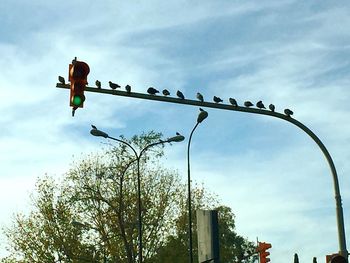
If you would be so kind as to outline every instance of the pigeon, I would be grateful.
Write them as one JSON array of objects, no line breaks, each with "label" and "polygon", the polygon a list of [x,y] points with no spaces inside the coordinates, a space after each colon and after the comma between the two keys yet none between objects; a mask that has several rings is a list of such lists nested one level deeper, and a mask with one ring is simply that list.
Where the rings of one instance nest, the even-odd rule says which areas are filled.
[{"label": "pigeon", "polygon": [[109,82],[109,86],[114,90],[121,87],[120,86],[120,85],[117,84],[110,81]]},{"label": "pigeon", "polygon": [[151,95],[156,95],[154,94],[159,93],[159,91],[152,87],[150,87],[147,89],[147,93],[149,93]]},{"label": "pigeon", "polygon": [[289,109],[285,109],[284,111],[285,115],[287,115],[289,118],[292,114],[293,116],[293,111],[292,111]]},{"label": "pigeon", "polygon": [[201,93],[197,92],[196,97],[199,101],[203,102],[204,100],[203,95]]},{"label": "pigeon", "polygon": [[213,100],[216,104],[217,103],[223,102],[224,101],[220,98],[215,96],[214,95]]},{"label": "pigeon", "polygon": [[61,84],[65,84],[65,80],[64,77],[60,76],[58,76],[58,79]]},{"label": "pigeon", "polygon": [[254,105],[249,101],[245,101],[244,104],[245,107],[250,107]]},{"label": "pigeon", "polygon": [[131,86],[130,85],[126,85],[125,88],[126,92],[129,93],[131,92]]},{"label": "pigeon", "polygon": [[273,113],[275,110],[275,106],[272,104],[271,105],[270,103],[269,108]]},{"label": "pigeon", "polygon": [[170,92],[166,89],[165,88],[162,92],[163,95],[165,96],[169,96],[170,94]]},{"label": "pigeon", "polygon": [[262,101],[261,100],[257,102],[256,106],[260,109],[265,109],[265,107]]},{"label": "pigeon", "polygon": [[229,100],[230,104],[231,104],[236,107],[238,106],[237,103],[237,101],[233,98],[229,98]]},{"label": "pigeon", "polygon": [[97,81],[96,79],[95,84],[98,89],[101,89],[101,82],[98,80]]},{"label": "pigeon", "polygon": [[185,99],[185,98],[182,92],[178,90],[176,94],[180,99]]}]

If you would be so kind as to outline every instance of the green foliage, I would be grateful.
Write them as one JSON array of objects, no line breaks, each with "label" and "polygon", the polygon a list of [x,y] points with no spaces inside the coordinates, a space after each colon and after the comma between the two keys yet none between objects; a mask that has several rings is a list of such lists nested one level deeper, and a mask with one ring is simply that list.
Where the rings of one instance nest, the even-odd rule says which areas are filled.
[{"label": "green foliage", "polygon": [[[29,215],[18,214],[14,219],[13,224],[5,229],[8,240],[10,256],[0,261],[4,263],[38,263],[63,262],[72,263],[95,262],[109,262],[132,263],[137,261],[138,214],[137,199],[137,160],[126,144],[118,144],[99,154],[92,154],[73,164],[71,169],[65,174],[61,183],[47,176],[38,181],[35,194],[32,199],[33,209]],[[142,200],[144,263],[168,262],[186,262],[188,258],[188,244],[187,185],[182,182],[178,174],[160,166],[159,161],[163,155],[162,144],[146,150],[140,159],[141,195]],[[221,248],[222,262],[239,262],[254,245],[235,233],[234,216],[230,208],[218,205],[217,197],[211,194],[202,186],[195,185],[192,190],[194,232],[193,232],[195,256],[197,258],[195,209],[212,209],[216,207],[219,211]],[[132,145],[140,153],[147,145],[160,141],[161,133],[150,132],[139,136],[135,136],[128,140],[122,136],[121,139]]]}]

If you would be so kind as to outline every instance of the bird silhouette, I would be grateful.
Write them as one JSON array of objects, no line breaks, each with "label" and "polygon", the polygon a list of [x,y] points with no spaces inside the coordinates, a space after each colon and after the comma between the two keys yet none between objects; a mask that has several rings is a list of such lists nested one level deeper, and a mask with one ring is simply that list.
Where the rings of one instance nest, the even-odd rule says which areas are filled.
[{"label": "bird silhouette", "polygon": [[129,93],[131,92],[131,86],[130,85],[126,85],[125,88],[126,92]]},{"label": "bird silhouette", "polygon": [[109,80],[109,85],[111,89],[116,90],[114,89],[120,88],[120,85],[117,84],[110,81]]},{"label": "bird silhouette", "polygon": [[65,80],[64,77],[60,76],[58,76],[58,79],[61,84],[65,84]]},{"label": "bird silhouette", "polygon": [[182,92],[178,90],[177,91],[176,95],[181,99],[185,99],[185,98]]},{"label": "bird silhouette", "polygon": [[270,103],[269,108],[273,113],[275,110],[275,105],[271,104]]},{"label": "bird silhouette", "polygon": [[165,88],[162,92],[163,95],[165,96],[169,96],[170,94],[170,92],[166,89]]},{"label": "bird silhouette", "polygon": [[252,105],[254,104],[249,101],[245,101],[244,104],[245,107],[249,107],[254,106]]},{"label": "bird silhouette", "polygon": [[213,99],[214,102],[217,103],[223,102],[223,101],[220,97],[214,96]]},{"label": "bird silhouette", "polygon": [[203,102],[204,100],[203,95],[201,93],[197,92],[196,97],[199,101]]},{"label": "bird silhouette", "polygon": [[101,82],[98,80],[97,81],[96,79],[95,84],[98,89],[101,89]]},{"label": "bird silhouette", "polygon": [[262,101],[261,100],[257,102],[256,106],[260,109],[265,109],[265,107]]},{"label": "bird silhouette", "polygon": [[293,116],[293,111],[292,111],[289,109],[285,109],[284,111],[285,115],[288,115],[286,116],[291,117],[292,114]]},{"label": "bird silhouette", "polygon": [[93,125],[90,126],[94,129],[97,129],[97,127]]},{"label": "bird silhouette", "polygon": [[229,100],[230,104],[231,104],[236,107],[238,106],[237,101],[233,98],[229,98]]},{"label": "bird silhouette", "polygon": [[159,93],[159,91],[152,87],[150,87],[147,89],[147,93],[149,93],[151,95],[156,95],[154,94]]}]

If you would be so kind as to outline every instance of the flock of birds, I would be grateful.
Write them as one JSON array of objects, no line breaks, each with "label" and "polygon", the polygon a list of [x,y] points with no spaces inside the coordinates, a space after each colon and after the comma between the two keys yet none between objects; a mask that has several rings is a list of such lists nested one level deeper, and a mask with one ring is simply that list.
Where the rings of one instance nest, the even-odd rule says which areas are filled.
[{"label": "flock of birds", "polygon": [[[151,95],[158,95],[156,94],[161,92],[153,87],[149,87],[146,92]],[[109,87],[113,90],[117,90],[115,89],[121,88],[121,86],[117,84],[110,81],[109,82]],[[257,108],[262,109],[266,109],[266,108],[264,104],[260,99],[255,105]],[[229,98],[229,102],[232,106],[237,107],[238,107],[238,105],[237,101],[233,98]],[[176,95],[179,99],[185,99],[185,97],[183,93],[179,90],[177,90]],[[293,111],[289,109],[285,109],[284,114],[290,118],[292,114],[293,116]],[[197,91],[196,97],[199,101],[204,102],[204,98],[202,94],[198,92]],[[250,101],[244,101],[244,106],[248,108],[254,106],[254,104]],[[213,97],[213,101],[216,103],[222,103],[223,101],[220,97],[214,96]],[[170,94],[169,90],[163,88],[162,93],[165,96],[170,96]],[[131,93],[131,86],[126,84],[125,89],[126,93]],[[268,107],[270,111],[275,112],[275,105],[271,104],[270,103]],[[101,83],[98,79],[97,81],[96,79],[95,84],[98,89],[101,89]],[[63,77],[59,76],[59,80],[61,84],[65,84],[65,81]]]}]

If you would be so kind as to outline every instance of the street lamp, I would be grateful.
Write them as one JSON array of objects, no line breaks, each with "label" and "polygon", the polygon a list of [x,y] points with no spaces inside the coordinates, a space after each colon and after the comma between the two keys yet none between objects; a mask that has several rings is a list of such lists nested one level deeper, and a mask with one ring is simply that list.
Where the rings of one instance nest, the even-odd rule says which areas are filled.
[{"label": "street lamp", "polygon": [[90,132],[93,136],[102,137],[113,140],[117,141],[126,145],[131,149],[135,156],[137,163],[137,186],[138,214],[138,233],[139,245],[138,250],[139,262],[142,263],[142,223],[141,200],[141,191],[140,168],[140,160],[142,156],[143,153],[150,148],[157,145],[174,142],[180,142],[184,140],[185,138],[184,136],[176,132],[176,136],[171,137],[165,140],[161,140],[157,142],[153,143],[150,144],[145,147],[138,153],[135,149],[131,144],[127,142],[110,136],[106,133],[102,131],[97,129],[94,125],[90,125],[92,126],[92,128]]},{"label": "street lamp", "polygon": [[208,112],[207,112],[201,108],[200,109],[200,113],[198,114],[197,121],[196,125],[195,125],[190,134],[187,150],[187,162],[188,170],[187,168],[188,182],[188,218],[189,246],[189,263],[193,263],[193,254],[192,227],[191,198],[191,187],[190,166],[190,146],[192,137],[194,132],[198,126],[202,121],[208,117]]}]

